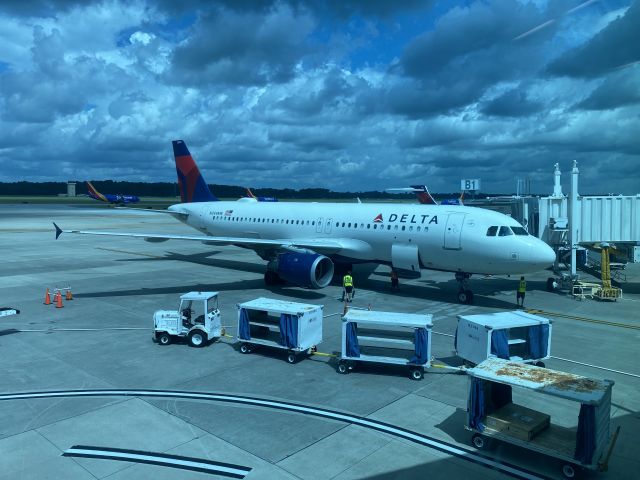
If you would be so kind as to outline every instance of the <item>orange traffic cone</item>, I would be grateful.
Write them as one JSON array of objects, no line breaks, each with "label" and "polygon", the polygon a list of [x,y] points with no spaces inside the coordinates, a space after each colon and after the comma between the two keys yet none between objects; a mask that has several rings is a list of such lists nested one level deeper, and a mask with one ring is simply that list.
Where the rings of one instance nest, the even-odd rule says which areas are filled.
[{"label": "orange traffic cone", "polygon": [[44,304],[46,305],[50,305],[51,304],[51,300],[49,290],[50,289],[46,288]]},{"label": "orange traffic cone", "polygon": [[68,301],[73,300],[73,296],[71,291],[69,287],[66,292],[65,299]]},{"label": "orange traffic cone", "polygon": [[60,292],[61,291],[57,291],[54,297],[55,305],[56,308],[63,308],[62,300],[62,296]]}]

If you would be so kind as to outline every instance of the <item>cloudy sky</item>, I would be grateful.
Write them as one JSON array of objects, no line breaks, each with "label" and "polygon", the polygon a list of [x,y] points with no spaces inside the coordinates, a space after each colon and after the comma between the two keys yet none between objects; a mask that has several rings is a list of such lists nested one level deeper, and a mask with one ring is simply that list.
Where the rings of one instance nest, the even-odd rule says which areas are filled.
[{"label": "cloudy sky", "polygon": [[304,0],[144,1],[2,0],[0,12],[0,181],[34,181],[102,179],[142,181],[176,181],[170,140],[184,138],[209,183],[292,188],[320,187],[341,191],[371,190],[425,183],[434,192],[456,192],[462,178],[481,178],[484,192],[515,192],[516,178],[529,178],[534,192],[551,192],[553,164],[559,161],[566,186],[572,159],[578,160],[581,171],[581,193],[640,193],[640,0],[489,0],[479,1],[391,0]]}]

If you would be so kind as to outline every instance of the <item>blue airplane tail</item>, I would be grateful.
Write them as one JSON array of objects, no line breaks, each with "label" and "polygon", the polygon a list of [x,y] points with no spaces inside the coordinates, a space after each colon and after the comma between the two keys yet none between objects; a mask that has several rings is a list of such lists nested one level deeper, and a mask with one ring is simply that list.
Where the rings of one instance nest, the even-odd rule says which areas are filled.
[{"label": "blue airplane tail", "polygon": [[213,195],[209,189],[207,184],[200,172],[185,143],[181,139],[172,141],[177,173],[179,189],[182,203],[216,201],[219,199]]}]

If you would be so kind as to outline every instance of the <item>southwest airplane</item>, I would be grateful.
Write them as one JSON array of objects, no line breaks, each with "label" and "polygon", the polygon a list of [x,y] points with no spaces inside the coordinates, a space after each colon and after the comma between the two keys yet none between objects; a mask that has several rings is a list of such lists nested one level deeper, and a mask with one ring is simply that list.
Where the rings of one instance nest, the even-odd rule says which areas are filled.
[{"label": "southwest airplane", "polygon": [[203,234],[190,236],[143,233],[119,233],[100,231],[61,230],[54,222],[57,238],[64,232],[80,234],[139,237],[151,242],[160,242],[173,239],[199,241],[209,245],[232,245],[253,250],[268,264],[264,277],[266,284],[271,285],[285,281],[299,286],[316,289],[325,287],[331,282],[334,272],[343,272],[358,264],[384,264],[402,272],[419,278],[422,268],[453,272],[460,285],[458,301],[470,304],[474,295],[467,285],[470,274],[520,274],[537,271],[551,266],[555,259],[554,251],[542,241],[528,234],[520,224],[510,217],[490,210],[461,206],[361,203],[354,204],[332,203],[259,202],[251,198],[241,198],[235,201],[219,201],[211,192],[183,141],[177,139],[173,144],[181,203],[171,206],[165,211]]},{"label": "southwest airplane", "polygon": [[139,202],[139,197],[134,195],[112,194],[103,194],[97,191],[90,181],[86,181],[87,185],[88,195],[93,199],[108,203],[120,204],[122,205],[126,204]]}]

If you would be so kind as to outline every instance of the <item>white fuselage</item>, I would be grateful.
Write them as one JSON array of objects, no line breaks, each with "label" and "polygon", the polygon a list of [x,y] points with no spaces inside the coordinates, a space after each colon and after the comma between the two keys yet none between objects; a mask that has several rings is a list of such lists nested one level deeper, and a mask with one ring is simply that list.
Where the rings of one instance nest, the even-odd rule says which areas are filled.
[{"label": "white fuselage", "polygon": [[487,235],[490,227],[522,227],[517,221],[505,215],[485,209],[461,206],[373,203],[334,203],[258,202],[248,199],[180,204],[171,206],[168,210],[188,214],[185,223],[210,236],[296,241],[307,239],[337,241],[346,247],[338,253],[326,255],[336,260],[353,263],[364,262],[385,263],[404,270],[419,270],[423,268],[456,272],[491,274],[518,274],[536,271],[549,267],[555,259],[554,251],[541,240],[527,234]]}]

